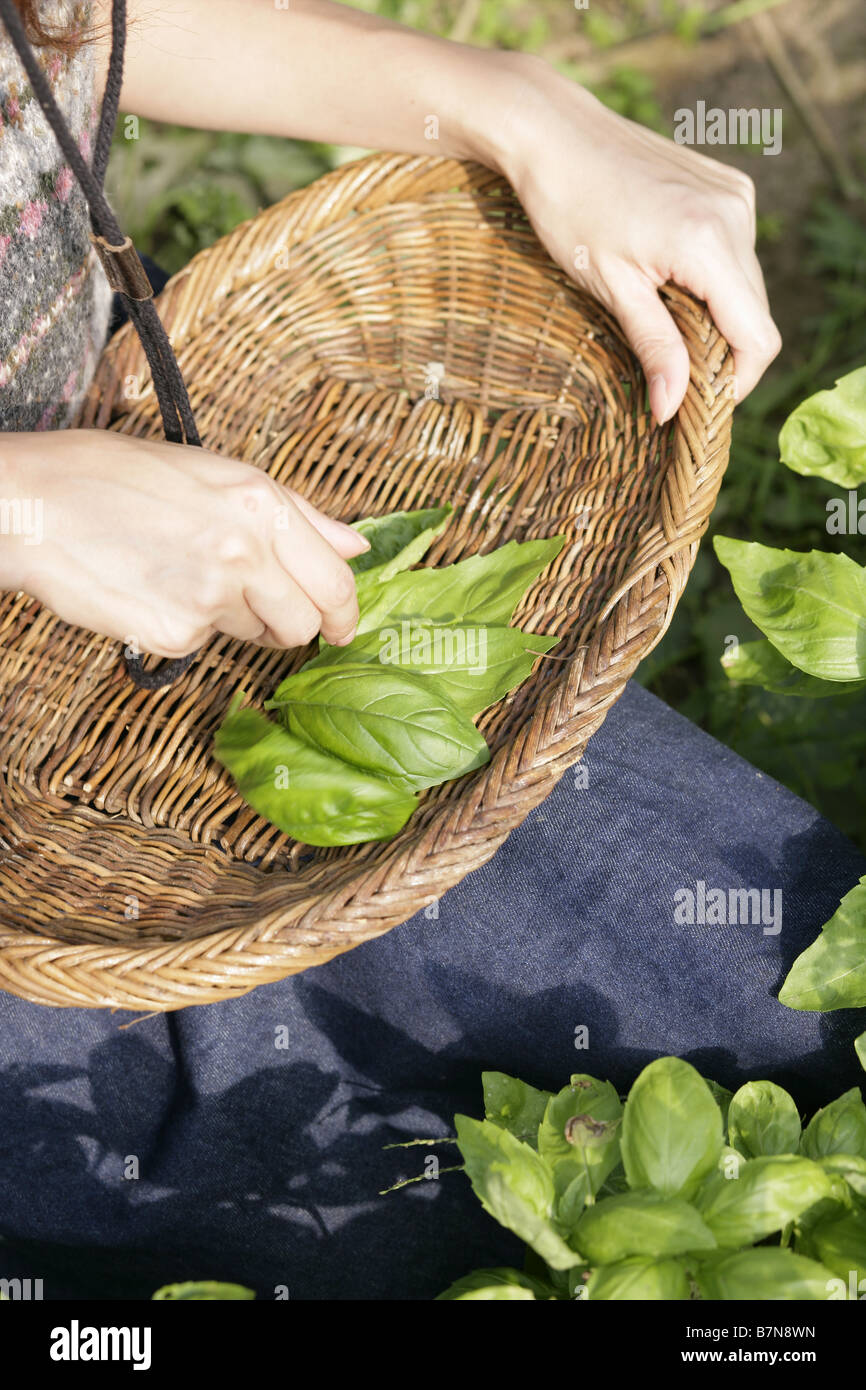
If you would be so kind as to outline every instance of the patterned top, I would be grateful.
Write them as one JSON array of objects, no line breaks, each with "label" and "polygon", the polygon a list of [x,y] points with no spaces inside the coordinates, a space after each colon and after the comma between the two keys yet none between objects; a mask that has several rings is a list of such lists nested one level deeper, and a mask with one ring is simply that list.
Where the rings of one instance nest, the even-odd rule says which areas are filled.
[{"label": "patterned top", "polygon": [[[65,161],[0,20],[0,430],[29,431],[61,427],[69,423],[87,387],[105,341],[112,295],[89,239],[89,218],[84,197]],[[71,58],[47,47],[34,50],[84,158],[89,161],[99,115],[95,92],[95,55],[93,43],[84,43]],[[73,19],[83,27],[89,22],[90,0],[43,0],[40,10],[47,28],[63,31]]]}]

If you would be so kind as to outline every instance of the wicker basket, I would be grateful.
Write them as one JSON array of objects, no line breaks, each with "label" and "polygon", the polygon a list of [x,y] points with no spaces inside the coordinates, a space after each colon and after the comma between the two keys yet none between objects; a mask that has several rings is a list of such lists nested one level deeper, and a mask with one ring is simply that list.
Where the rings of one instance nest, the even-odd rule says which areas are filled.
[{"label": "wicker basket", "polygon": [[[163,291],[159,307],[179,357],[205,444],[262,467],[344,520],[448,499],[456,517],[427,558],[434,565],[518,539],[566,533],[566,547],[517,612],[520,625],[559,634],[558,659],[539,662],[530,680],[480,721],[493,755],[487,768],[426,794],[406,828],[392,842],[321,851],[293,842],[246,808],[212,755],[212,735],[239,685],[258,703],[308,657],[215,638],[178,685],[150,694],[132,687],[119,663],[119,644],[68,626],[22,592],[2,598],[0,815],[0,987],[41,1004],[161,1011],[226,999],[322,962],[390,929],[485,862],[579,756],[638,664],[665,631],[692,564],[727,461],[732,403],[730,354],[701,305],[680,291],[665,291],[691,358],[691,384],[678,418],[660,431],[648,417],[642,376],[614,320],[549,261],[509,187],[485,168],[440,159],[375,156],[345,166],[274,206],[200,255]],[[106,349],[78,424],[159,437],[155,399],[139,343],[127,326]]]}]

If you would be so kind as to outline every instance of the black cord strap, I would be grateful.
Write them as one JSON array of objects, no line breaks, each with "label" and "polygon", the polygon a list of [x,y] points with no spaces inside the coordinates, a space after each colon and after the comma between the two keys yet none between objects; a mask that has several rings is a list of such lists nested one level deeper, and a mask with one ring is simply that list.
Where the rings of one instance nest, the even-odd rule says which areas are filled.
[{"label": "black cord strap", "polygon": [[[82,157],[26,35],[24,25],[14,0],[0,0],[0,15],[63,154],[81,188],[89,209],[92,240],[112,289],[125,297],[128,314],[139,336],[148,361],[167,441],[202,446],[183,378],[167,334],[154,305],[150,283],[131,240],[125,237],[105,196],[103,186],[118,111],[122,82],[126,27],[126,0],[112,0],[112,43],[107,77],[91,167]],[[196,655],[192,654],[165,662],[155,671],[144,670],[142,656],[127,654],[124,658],[130,678],[143,689],[154,690],[170,684],[188,668]]]}]

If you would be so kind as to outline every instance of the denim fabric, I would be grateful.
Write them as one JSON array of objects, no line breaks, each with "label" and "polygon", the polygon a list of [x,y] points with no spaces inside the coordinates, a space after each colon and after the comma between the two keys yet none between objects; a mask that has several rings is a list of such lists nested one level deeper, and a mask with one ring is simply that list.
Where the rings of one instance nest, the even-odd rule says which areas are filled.
[{"label": "denim fabric", "polygon": [[[491,862],[444,896],[438,907],[339,959],[234,1001],[131,1022],[132,1015],[43,1008],[0,994],[0,1231],[0,1275],[44,1278],[45,1297],[141,1298],[165,1281],[187,1278],[238,1279],[266,1298],[285,1285],[291,1298],[428,1298],[471,1268],[520,1260],[520,1245],[481,1210],[463,1173],[447,1173],[383,1197],[378,1190],[424,1170],[425,1148],[382,1150],[387,1142],[449,1133],[454,1112],[480,1113],[480,1071],[499,1068],[546,1087],[559,1088],[574,1070],[591,1072],[626,1088],[642,1065],[660,1054],[681,1054],[725,1085],[765,1076],[788,1086],[805,1108],[823,1103],[862,1077],[851,1045],[864,1014],[802,1015],[783,1008],[773,997],[788,967],[866,868],[862,855],[814,811],[639,688],[631,685],[592,741],[585,762],[588,786],[571,771]],[[782,889],[782,927],[676,925],[675,893],[700,881],[709,887]],[[457,1161],[452,1145],[436,1150],[444,1167]],[[139,1179],[122,1176],[130,1155],[138,1158]],[[588,1049],[575,1047],[579,1026],[588,1027]]]}]

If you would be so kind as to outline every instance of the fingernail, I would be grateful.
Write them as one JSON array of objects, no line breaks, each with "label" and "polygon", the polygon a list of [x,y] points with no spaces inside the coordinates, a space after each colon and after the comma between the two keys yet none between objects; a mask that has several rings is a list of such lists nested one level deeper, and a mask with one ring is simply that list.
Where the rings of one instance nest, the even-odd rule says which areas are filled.
[{"label": "fingernail", "polygon": [[371,548],[371,542],[353,527],[345,523],[340,522],[339,524],[353,539],[359,548],[359,553],[363,553]]},{"label": "fingernail", "polygon": [[356,629],[353,629],[350,635],[346,636],[334,644],[341,647],[349,646],[354,640],[356,635]]},{"label": "fingernail", "polygon": [[658,424],[662,424],[667,420],[669,406],[667,389],[665,379],[660,373],[651,378],[649,387],[650,401],[652,413]]}]

